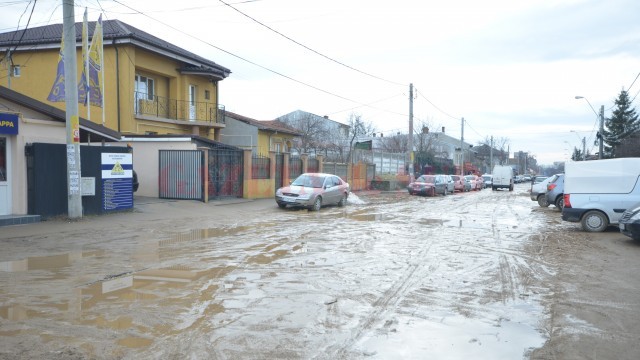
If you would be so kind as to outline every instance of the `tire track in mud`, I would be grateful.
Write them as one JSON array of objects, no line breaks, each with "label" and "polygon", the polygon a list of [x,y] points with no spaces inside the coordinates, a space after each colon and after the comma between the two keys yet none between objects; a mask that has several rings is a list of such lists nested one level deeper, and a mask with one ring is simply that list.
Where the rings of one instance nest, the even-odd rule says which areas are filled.
[{"label": "tire track in mud", "polygon": [[[373,310],[361,321],[347,340],[329,347],[326,352],[330,354],[329,358],[348,358],[354,351],[353,346],[368,332],[374,329],[375,325],[383,321],[386,314],[395,313],[403,313],[404,309],[399,309],[399,304],[407,299],[407,294],[411,293],[425,294],[436,291],[441,298],[443,294],[462,295],[467,298],[478,296],[472,292],[460,291],[449,291],[441,289],[436,290],[416,286],[424,281],[425,276],[418,276],[427,268],[431,273],[438,269],[442,260],[438,258],[434,259],[428,256],[435,244],[433,241],[427,241],[421,246],[418,257],[411,266],[404,270],[402,276],[388,289],[371,304]],[[428,208],[433,211],[426,214],[432,219],[447,215],[438,203],[445,201],[446,197],[435,199],[429,199],[437,203]],[[477,203],[477,199],[469,197],[462,200],[463,204],[457,204],[462,207],[468,202]],[[402,208],[413,208],[415,212],[415,205],[413,201],[405,202]],[[436,235],[434,229],[429,229],[426,238],[430,235]],[[464,312],[465,305],[459,303],[458,310]],[[457,244],[456,252],[460,252],[460,246],[467,246],[467,244]],[[398,209],[384,209],[389,212]],[[444,221],[440,221],[439,225],[443,227]],[[412,312],[412,316],[421,316]],[[389,325],[390,319],[383,326]],[[324,355],[318,357],[324,358]]]},{"label": "tire track in mud", "polygon": [[[416,283],[420,282],[423,278],[418,278],[414,275],[429,264],[426,262],[413,260],[415,262],[409,266],[403,273],[399,281],[397,281],[377,299],[371,305],[373,309],[366,318],[360,321],[355,331],[348,340],[337,346],[332,346],[327,350],[333,355],[329,358],[343,358],[347,357],[354,344],[359,341],[364,333],[370,331],[376,323],[380,322],[385,314],[395,310],[397,306],[403,299],[408,290],[413,288]],[[418,256],[419,260],[425,259],[433,244],[432,242],[426,242],[421,248]],[[433,264],[428,267],[432,268]]]}]

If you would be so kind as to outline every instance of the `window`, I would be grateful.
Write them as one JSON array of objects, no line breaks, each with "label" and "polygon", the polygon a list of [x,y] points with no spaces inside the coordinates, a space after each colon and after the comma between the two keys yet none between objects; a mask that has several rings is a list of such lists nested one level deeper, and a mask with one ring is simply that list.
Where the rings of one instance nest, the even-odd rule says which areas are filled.
[{"label": "window", "polygon": [[140,99],[154,100],[155,94],[155,83],[154,79],[136,74],[135,79],[135,90],[137,94],[137,98]]},{"label": "window", "polygon": [[210,100],[210,92],[209,90],[205,90],[204,93],[205,100]]},{"label": "window", "polygon": [[12,68],[12,76],[15,77],[20,77],[21,73],[21,69],[20,65],[13,65]]}]

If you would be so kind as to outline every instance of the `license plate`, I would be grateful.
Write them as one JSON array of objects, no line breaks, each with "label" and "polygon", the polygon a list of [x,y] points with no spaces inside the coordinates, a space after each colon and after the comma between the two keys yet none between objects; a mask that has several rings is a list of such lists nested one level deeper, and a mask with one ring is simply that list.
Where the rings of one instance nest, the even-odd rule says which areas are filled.
[{"label": "license plate", "polygon": [[296,201],[294,197],[284,196],[282,198],[283,201],[288,202],[294,202]]}]

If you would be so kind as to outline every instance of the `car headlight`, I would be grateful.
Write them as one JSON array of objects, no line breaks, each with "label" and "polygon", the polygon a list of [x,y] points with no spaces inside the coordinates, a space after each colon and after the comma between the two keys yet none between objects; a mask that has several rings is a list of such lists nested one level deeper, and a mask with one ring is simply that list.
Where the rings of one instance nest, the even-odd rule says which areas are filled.
[{"label": "car headlight", "polygon": [[278,189],[275,194],[277,196],[282,196],[282,190],[280,189]]},{"label": "car headlight", "polygon": [[311,196],[311,194],[301,194],[296,198],[303,200],[308,200]]}]

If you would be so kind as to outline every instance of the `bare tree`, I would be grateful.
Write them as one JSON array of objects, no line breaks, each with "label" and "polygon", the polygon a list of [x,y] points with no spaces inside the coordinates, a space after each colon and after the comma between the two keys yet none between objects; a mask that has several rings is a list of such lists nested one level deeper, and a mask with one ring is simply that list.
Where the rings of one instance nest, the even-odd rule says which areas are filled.
[{"label": "bare tree", "polygon": [[323,118],[308,113],[307,115],[295,120],[284,118],[277,119],[303,133],[292,146],[300,154],[304,153],[319,152],[326,150],[326,139],[329,133],[325,122]]},{"label": "bare tree", "polygon": [[398,133],[398,134],[391,136],[383,137],[378,143],[381,150],[385,152],[392,153],[403,153],[407,152],[408,146],[408,134],[402,134]]},{"label": "bare tree", "polygon": [[[355,143],[360,137],[366,137],[370,136],[375,132],[375,128],[372,123],[367,121],[363,120],[360,114],[350,113],[348,121],[348,125],[349,127],[345,138],[343,138],[347,150],[346,157],[342,157],[343,162],[350,161],[351,157],[352,150]],[[345,145],[340,148],[345,150]],[[341,150],[341,155],[345,155],[344,154]]]}]

